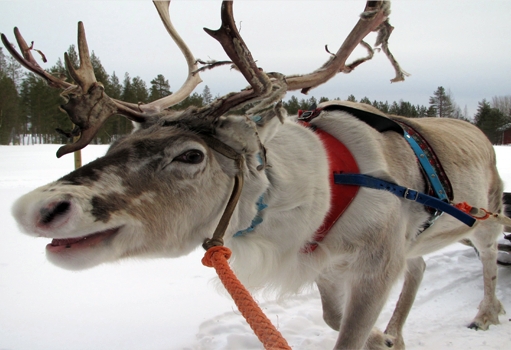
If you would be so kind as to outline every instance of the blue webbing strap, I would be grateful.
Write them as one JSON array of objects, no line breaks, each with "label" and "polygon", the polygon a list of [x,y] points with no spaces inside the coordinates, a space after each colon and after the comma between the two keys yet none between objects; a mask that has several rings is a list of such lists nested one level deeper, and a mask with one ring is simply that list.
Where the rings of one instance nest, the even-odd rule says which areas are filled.
[{"label": "blue webbing strap", "polygon": [[432,165],[430,164],[429,159],[417,142],[404,130],[404,139],[408,142],[412,149],[415,153],[417,158],[422,166],[436,196],[441,200],[448,202],[449,200],[437,174]]},{"label": "blue webbing strap", "polygon": [[336,184],[353,185],[388,191],[401,198],[403,198],[431,207],[449,214],[467,225],[471,227],[475,224],[476,219],[453,206],[437,198],[425,194],[418,191],[394,184],[390,182],[375,178],[368,175],[360,174],[334,174],[334,181]]}]

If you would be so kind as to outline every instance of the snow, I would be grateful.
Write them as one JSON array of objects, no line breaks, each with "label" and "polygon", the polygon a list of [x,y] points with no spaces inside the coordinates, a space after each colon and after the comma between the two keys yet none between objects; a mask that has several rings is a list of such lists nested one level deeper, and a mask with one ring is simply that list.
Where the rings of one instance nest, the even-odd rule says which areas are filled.
[{"label": "snow", "polygon": [[[129,260],[103,265],[86,271],[72,272],[60,269],[47,262],[44,253],[46,239],[37,239],[21,234],[10,214],[10,207],[16,198],[36,187],[61,177],[73,169],[73,157],[55,158],[58,145],[0,146],[0,221],[3,226],[0,248],[0,350],[117,349],[262,349],[261,345],[232,302],[216,285],[214,270],[201,265],[202,249],[180,259]],[[511,323],[507,315],[500,316],[501,324],[484,331],[475,331],[466,327],[475,315],[483,293],[481,265],[473,250],[459,243],[425,257],[428,266],[414,305],[404,330],[407,349],[511,349]],[[256,296],[262,308],[294,349],[328,349],[333,347],[337,334],[323,322],[318,291],[313,290],[279,303]],[[497,295],[511,313],[511,267],[499,267]],[[497,146],[496,150],[501,177],[507,181],[506,190],[511,192],[511,147]],[[391,314],[400,291],[397,285],[382,313],[377,325],[383,329]],[[90,145],[83,152],[84,163],[104,154],[106,147]]]}]

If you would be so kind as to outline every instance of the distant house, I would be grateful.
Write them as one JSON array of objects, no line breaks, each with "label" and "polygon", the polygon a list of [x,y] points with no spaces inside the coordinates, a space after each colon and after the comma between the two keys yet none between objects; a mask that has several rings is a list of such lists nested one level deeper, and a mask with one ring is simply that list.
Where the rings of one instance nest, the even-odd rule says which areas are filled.
[{"label": "distant house", "polygon": [[500,144],[505,145],[511,144],[511,123],[508,123],[497,129],[501,134],[501,136],[500,140],[501,140]]}]

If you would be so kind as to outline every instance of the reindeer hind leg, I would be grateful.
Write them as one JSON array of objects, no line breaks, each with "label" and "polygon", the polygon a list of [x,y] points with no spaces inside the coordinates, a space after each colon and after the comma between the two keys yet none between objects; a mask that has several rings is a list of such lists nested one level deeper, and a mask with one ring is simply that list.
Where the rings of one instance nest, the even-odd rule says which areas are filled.
[{"label": "reindeer hind leg", "polygon": [[487,330],[491,324],[499,324],[498,315],[506,313],[503,306],[496,296],[497,270],[497,238],[500,234],[502,230],[502,225],[490,222],[482,222],[475,231],[473,235],[470,239],[477,250],[483,266],[484,297],[479,306],[479,312],[468,327],[477,330]]}]

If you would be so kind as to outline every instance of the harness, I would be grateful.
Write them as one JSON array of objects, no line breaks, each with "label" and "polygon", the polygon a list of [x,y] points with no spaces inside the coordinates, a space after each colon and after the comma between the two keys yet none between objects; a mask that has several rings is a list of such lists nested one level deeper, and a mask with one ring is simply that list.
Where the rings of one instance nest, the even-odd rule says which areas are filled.
[{"label": "harness", "polygon": [[[453,200],[453,191],[449,180],[438,158],[429,144],[419,133],[406,123],[389,118],[382,114],[369,111],[364,111],[351,106],[334,104],[321,108],[312,107],[310,111],[299,111],[298,120],[307,126],[310,121],[318,116],[323,110],[340,110],[345,111],[369,125],[380,132],[393,131],[403,136],[413,150],[415,154],[426,183],[426,193],[408,188],[363,174],[359,174],[358,166],[355,171],[337,170],[330,163],[332,190],[347,198],[341,204],[340,208],[330,209],[334,212],[341,211],[338,216],[327,215],[322,225],[315,234],[312,242],[308,243],[303,250],[307,252],[313,251],[328,232],[325,228],[330,229],[354,198],[357,192],[345,192],[344,188],[354,187],[358,190],[359,186],[388,191],[395,195],[424,205],[430,214],[430,218],[426,221],[418,235],[429,227],[445,212],[471,227],[475,224],[476,219],[449,203]],[[344,145],[332,136],[339,145],[333,147],[323,141],[326,132],[317,128],[314,130],[322,140],[331,160],[335,158],[335,147],[346,149]],[[336,200],[332,200],[332,205],[337,206]],[[351,152],[348,157],[354,161]]]},{"label": "harness", "polygon": [[[331,192],[330,209],[321,226],[315,233],[312,241],[307,243],[301,250],[305,253],[312,252],[318,247],[318,243],[324,239],[332,227],[352,202],[359,190],[359,186],[351,186],[348,184],[336,184],[334,176],[329,176]],[[301,124],[313,130],[319,136],[328,155],[329,171],[331,174],[350,173],[359,173],[359,169],[355,159],[351,153],[344,144],[328,133],[306,122],[301,122]]]},{"label": "harness", "polygon": [[[348,101],[341,104],[333,104],[318,108],[314,106],[309,111],[299,111],[298,120],[304,126],[314,131],[319,137],[327,153],[329,166],[331,194],[330,209],[320,227],[315,233],[311,241],[304,246],[301,251],[305,253],[313,252],[324,239],[332,227],[349,206],[356,196],[360,187],[364,187],[387,191],[399,197],[422,204],[431,215],[417,234],[421,234],[428,228],[445,212],[471,227],[475,224],[476,219],[458,207],[450,204],[453,199],[453,191],[449,180],[437,156],[427,141],[415,130],[405,122],[392,119],[372,107],[368,107],[369,110],[362,110],[355,105],[351,106]],[[426,183],[426,193],[367,175],[359,173],[359,168],[353,156],[344,144],[328,133],[308,123],[323,111],[338,110],[345,111],[382,133],[389,131],[396,132],[403,136],[414,152]],[[239,237],[251,232],[263,221],[261,212],[267,207],[264,202],[264,193],[257,202],[257,214],[248,228],[237,232],[234,236]]]}]

